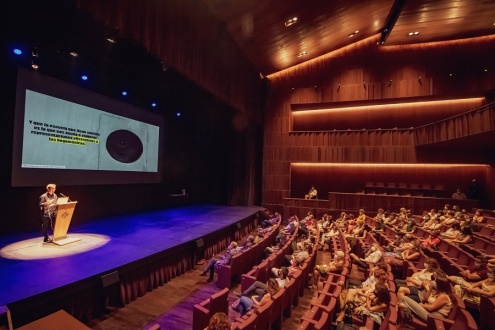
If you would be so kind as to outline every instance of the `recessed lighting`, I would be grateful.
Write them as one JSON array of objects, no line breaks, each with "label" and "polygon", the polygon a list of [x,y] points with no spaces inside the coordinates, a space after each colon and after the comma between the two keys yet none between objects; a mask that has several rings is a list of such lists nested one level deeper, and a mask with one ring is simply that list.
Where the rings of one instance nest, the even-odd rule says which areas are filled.
[{"label": "recessed lighting", "polygon": [[307,53],[308,52],[304,51],[302,52],[298,54],[297,53],[297,57],[301,57],[307,54]]},{"label": "recessed lighting", "polygon": [[151,104],[152,107],[156,107],[158,105],[154,102],[152,103]]},{"label": "recessed lighting", "polygon": [[22,53],[22,50],[17,48],[16,48],[13,50],[14,54],[19,55],[23,54]]},{"label": "recessed lighting", "polygon": [[414,32],[414,35],[419,35],[419,33],[421,32],[418,31]]},{"label": "recessed lighting", "polygon": [[358,31],[360,30],[358,30],[354,31],[354,32],[349,34],[348,37],[353,37],[360,32]]},{"label": "recessed lighting", "polygon": [[296,23],[297,23],[298,18],[296,17],[294,17],[288,20],[284,23],[286,27],[290,26]]},{"label": "recessed lighting", "polygon": [[78,57],[79,56],[78,53],[77,53],[73,51],[69,53],[72,57]]},{"label": "recessed lighting", "polygon": [[116,40],[113,38],[107,37],[109,38],[106,38],[107,41],[114,44],[116,43]]},{"label": "recessed lighting", "polygon": [[128,92],[127,94],[127,91],[122,91],[122,93],[120,93],[124,96],[127,96]]},{"label": "recessed lighting", "polygon": [[409,31],[408,36],[413,36],[418,35],[421,33],[418,31],[414,31],[416,32],[410,32]]},{"label": "recessed lighting", "polygon": [[84,75],[83,76],[82,74],[81,79],[85,81],[88,80],[88,76]]}]

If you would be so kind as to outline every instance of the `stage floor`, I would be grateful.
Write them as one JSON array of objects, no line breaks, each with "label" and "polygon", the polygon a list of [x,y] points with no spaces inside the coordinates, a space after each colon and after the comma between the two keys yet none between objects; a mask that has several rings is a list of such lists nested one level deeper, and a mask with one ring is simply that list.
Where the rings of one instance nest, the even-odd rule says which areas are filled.
[{"label": "stage floor", "polygon": [[43,243],[41,233],[29,233],[6,236],[0,236],[0,306],[18,301],[100,274],[154,254],[197,239],[244,219],[261,210],[261,207],[197,206],[185,207],[102,219],[70,228],[68,237],[82,240],[61,246],[50,243]]}]

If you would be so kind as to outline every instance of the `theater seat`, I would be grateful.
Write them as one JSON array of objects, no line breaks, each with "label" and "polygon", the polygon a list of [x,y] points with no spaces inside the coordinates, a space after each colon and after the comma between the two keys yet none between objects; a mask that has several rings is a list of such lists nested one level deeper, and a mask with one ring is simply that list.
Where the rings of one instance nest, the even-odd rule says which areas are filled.
[{"label": "theater seat", "polygon": [[210,319],[215,313],[220,312],[228,313],[228,299],[229,289],[225,287],[224,289],[214,294],[209,298],[198,304],[194,305],[193,310],[193,330],[202,330],[207,327]]}]

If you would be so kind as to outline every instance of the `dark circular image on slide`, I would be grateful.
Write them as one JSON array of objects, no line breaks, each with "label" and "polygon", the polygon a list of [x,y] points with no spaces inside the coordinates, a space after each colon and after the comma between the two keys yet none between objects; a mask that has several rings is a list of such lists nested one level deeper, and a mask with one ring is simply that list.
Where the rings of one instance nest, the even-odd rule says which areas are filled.
[{"label": "dark circular image on slide", "polygon": [[139,137],[135,134],[127,130],[118,130],[111,133],[107,138],[106,144],[106,148],[109,153],[111,157],[120,162],[125,163],[132,163],[138,160],[141,156],[143,152],[143,145]]}]

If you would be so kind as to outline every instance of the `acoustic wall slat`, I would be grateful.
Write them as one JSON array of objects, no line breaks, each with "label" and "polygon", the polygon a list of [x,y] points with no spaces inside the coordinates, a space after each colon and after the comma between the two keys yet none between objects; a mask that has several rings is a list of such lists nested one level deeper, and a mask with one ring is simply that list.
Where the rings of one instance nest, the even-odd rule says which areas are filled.
[{"label": "acoustic wall slat", "polygon": [[[271,179],[270,185],[279,186],[263,194],[263,202],[273,205],[282,205],[281,196],[289,197],[292,187],[285,188],[293,184],[290,169],[290,162],[327,163],[380,163],[413,164],[417,162],[415,135],[412,130],[386,130],[382,123],[393,123],[391,113],[384,118],[376,121],[373,127],[369,112],[356,115],[346,114],[358,128],[382,128],[382,131],[338,131],[299,133],[292,132],[291,103],[353,101],[369,99],[384,100],[395,98],[432,95],[448,97],[454,95],[483,92],[495,87],[495,71],[491,70],[484,76],[469,73],[473,62],[495,63],[493,56],[495,49],[495,37],[469,41],[463,46],[444,43],[427,45],[396,47],[378,47],[370,42],[359,43],[354,47],[345,50],[268,77],[270,81],[264,127],[267,132],[281,134],[277,137],[266,134],[264,162],[279,162],[274,175],[270,166],[268,175],[278,176]],[[454,128],[444,123],[416,135],[416,139],[430,143],[443,141],[447,137],[484,132],[495,127],[492,114],[482,113],[456,121]],[[415,120],[423,115],[414,109],[404,116]],[[456,63],[456,77],[449,77],[450,63]],[[449,173],[445,179],[453,181],[459,179],[456,174]],[[304,194],[308,188],[307,180],[298,195]],[[381,59],[380,66],[369,58]],[[452,155],[446,162],[454,162],[456,156]],[[340,175],[348,179],[354,176],[346,174]],[[431,109],[432,114],[442,110]],[[444,61],[447,55],[452,61]],[[263,166],[265,176],[267,167]],[[464,148],[459,152],[468,152]]]}]

